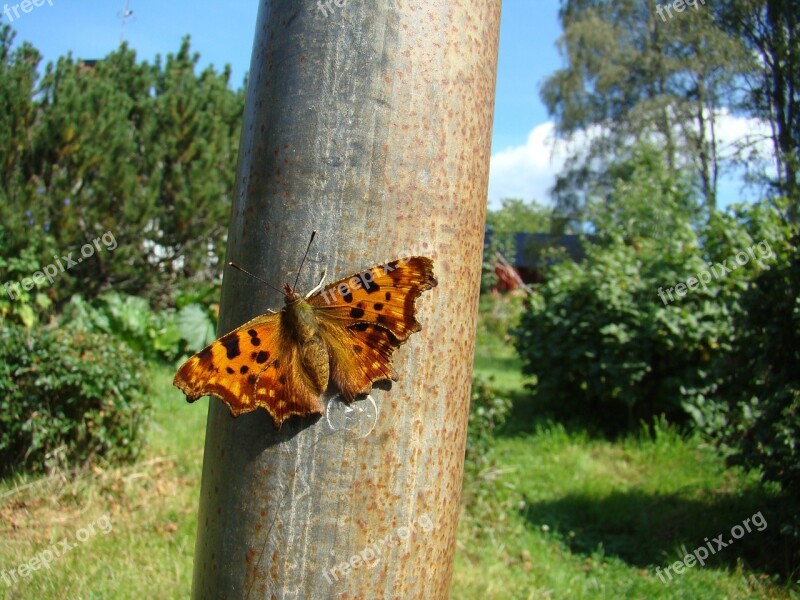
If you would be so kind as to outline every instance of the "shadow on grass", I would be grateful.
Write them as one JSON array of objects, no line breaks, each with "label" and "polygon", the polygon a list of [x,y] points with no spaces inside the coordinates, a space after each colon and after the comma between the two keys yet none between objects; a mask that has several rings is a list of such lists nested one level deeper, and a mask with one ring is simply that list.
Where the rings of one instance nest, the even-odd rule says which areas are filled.
[{"label": "shadow on grass", "polygon": [[562,411],[553,410],[553,407],[543,402],[526,389],[517,389],[506,391],[499,391],[506,397],[510,398],[512,402],[511,410],[504,424],[495,434],[499,437],[509,438],[533,434],[539,428],[551,429],[555,423],[561,425],[567,434],[583,436],[587,439],[608,439],[608,436],[597,427],[578,418],[565,418]]},{"label": "shadow on grass", "polygon": [[[798,564],[798,544],[781,535],[780,530],[793,510],[789,499],[756,488],[737,495],[722,494],[706,499],[691,499],[678,494],[652,495],[638,491],[612,493],[603,498],[569,495],[558,500],[527,504],[522,511],[528,527],[541,531],[545,528],[574,553],[589,556],[601,549],[604,555],[617,557],[630,565],[642,568],[670,565],[701,546],[708,548],[706,538],[716,552],[706,560],[706,566],[734,568],[740,559],[748,569],[772,574],[779,573],[783,578],[796,579]],[[760,512],[763,518],[748,522],[752,531],[735,532],[741,539],[733,539],[731,529]],[[718,548],[714,541],[720,534],[727,547]]]}]

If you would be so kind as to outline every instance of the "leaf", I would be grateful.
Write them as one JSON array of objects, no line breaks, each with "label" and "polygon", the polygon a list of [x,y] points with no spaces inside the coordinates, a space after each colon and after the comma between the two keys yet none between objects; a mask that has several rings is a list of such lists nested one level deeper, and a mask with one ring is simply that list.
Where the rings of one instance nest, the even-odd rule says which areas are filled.
[{"label": "leaf", "polygon": [[177,326],[181,336],[186,341],[188,350],[192,352],[196,352],[203,348],[215,339],[215,329],[213,321],[210,319],[205,308],[201,305],[197,304],[189,304],[181,309],[177,314]]},{"label": "leaf", "polygon": [[21,306],[17,312],[22,322],[25,326],[29,328],[33,326],[36,322],[36,316],[33,310],[29,305],[26,304]]}]

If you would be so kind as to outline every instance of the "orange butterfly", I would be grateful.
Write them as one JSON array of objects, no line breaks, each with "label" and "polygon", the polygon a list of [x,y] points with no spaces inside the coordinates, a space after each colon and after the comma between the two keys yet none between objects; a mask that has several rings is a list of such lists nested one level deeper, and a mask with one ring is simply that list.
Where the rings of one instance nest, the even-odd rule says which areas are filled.
[{"label": "orange butterfly", "polygon": [[186,361],[177,372],[173,383],[184,392],[189,403],[207,394],[219,397],[235,416],[263,407],[268,411],[278,429],[291,415],[323,414],[323,406],[320,397],[332,380],[348,404],[358,395],[368,394],[374,382],[391,379],[397,382],[397,376],[391,365],[391,355],[413,333],[422,329],[415,317],[415,302],[422,292],[436,286],[437,282],[433,275],[433,262],[428,258],[418,256],[389,262],[327,285],[319,292],[322,282],[303,299],[287,282],[285,286],[285,305],[280,312],[258,316],[217,340]]}]

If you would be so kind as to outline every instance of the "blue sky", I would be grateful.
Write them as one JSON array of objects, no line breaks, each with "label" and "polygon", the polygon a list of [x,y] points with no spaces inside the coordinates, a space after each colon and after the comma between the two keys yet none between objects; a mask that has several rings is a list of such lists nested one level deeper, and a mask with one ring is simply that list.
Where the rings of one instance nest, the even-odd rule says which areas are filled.
[{"label": "blue sky", "polygon": [[[541,82],[562,64],[555,44],[561,33],[558,17],[559,0],[503,0],[489,194],[490,206],[498,207],[500,198],[510,196],[547,201],[547,192],[563,163],[564,151],[553,156],[552,127],[538,93]],[[228,0],[224,4],[217,1],[170,2],[151,0],[127,0],[133,15],[125,24],[125,39],[141,59],[151,60],[156,56],[178,51],[182,36],[191,35],[191,49],[200,54],[201,67],[211,63],[220,70],[226,63],[233,67],[233,86],[240,87],[249,64],[258,0]],[[21,0],[0,1],[0,11],[8,7],[17,37],[15,42],[29,41],[43,54],[46,62],[70,52],[78,59],[102,58],[119,45],[125,0],[38,0],[44,3],[27,13],[17,10],[18,17],[14,17],[13,8]],[[726,181],[720,191],[723,205],[737,195],[738,185]],[[2,22],[9,23],[8,14],[2,14]]]}]

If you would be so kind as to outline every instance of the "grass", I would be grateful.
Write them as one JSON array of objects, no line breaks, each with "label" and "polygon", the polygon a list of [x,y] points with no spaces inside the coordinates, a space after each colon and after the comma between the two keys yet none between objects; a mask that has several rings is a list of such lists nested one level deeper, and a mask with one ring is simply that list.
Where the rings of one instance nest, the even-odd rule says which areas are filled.
[{"label": "grass", "polygon": [[[481,481],[465,482],[465,489],[484,487],[475,506],[466,508],[460,522],[452,596],[460,600],[566,598],[800,598],[797,587],[780,584],[772,574],[785,568],[780,526],[791,508],[776,492],[762,489],[756,475],[727,469],[718,453],[698,437],[681,435],[674,427],[658,422],[636,434],[611,442],[582,427],[557,423],[540,413],[525,390],[520,361],[502,334],[503,322],[479,326],[474,372],[481,377],[491,377],[498,392],[514,398],[514,410],[493,448],[496,468]],[[704,566],[695,565],[680,574],[665,569],[721,533],[727,542],[731,528],[761,512],[761,531],[756,527],[710,558]],[[482,298],[482,315],[490,311],[514,312],[513,304],[503,307]],[[664,583],[655,571],[660,567]],[[513,317],[504,324],[514,326]]]},{"label": "grass", "polygon": [[[799,598],[797,589],[778,583],[772,575],[784,566],[779,527],[786,509],[776,494],[761,489],[753,475],[726,469],[718,455],[698,438],[683,436],[665,423],[655,423],[648,431],[611,442],[579,426],[558,424],[541,415],[525,391],[519,363],[504,334],[515,314],[514,301],[504,307],[483,299],[474,372],[492,379],[497,390],[514,398],[514,412],[494,444],[495,465],[464,483],[471,501],[460,520],[451,597],[456,600],[559,598]],[[170,369],[154,368],[153,420],[145,455],[132,467],[97,468],[76,477],[16,478],[0,482],[0,512],[3,542],[0,546],[0,598],[186,598],[190,590],[206,413],[204,401],[189,406],[172,386]],[[664,568],[720,533],[725,532],[760,510],[768,526],[762,531],[754,530],[717,554],[704,566],[695,566],[664,584],[655,573],[655,567]],[[75,548],[12,587],[5,585],[1,576],[61,540],[68,540]],[[77,543],[77,533],[105,516],[113,528]]]},{"label": "grass", "polygon": [[[165,368],[154,368],[153,418],[146,453],[137,463],[126,467],[107,468],[97,467],[76,477],[54,477],[36,480],[17,478],[0,482],[0,517],[3,543],[0,547],[0,597],[20,599],[62,598],[186,598],[190,589],[205,426],[205,400],[189,406],[171,385],[172,372]],[[53,560],[49,569],[39,568],[11,588],[3,579],[2,574],[16,568],[52,546],[63,547],[63,541],[73,548]],[[95,526],[97,534],[79,543],[79,531],[102,519],[106,514],[112,528],[105,534]]]}]

